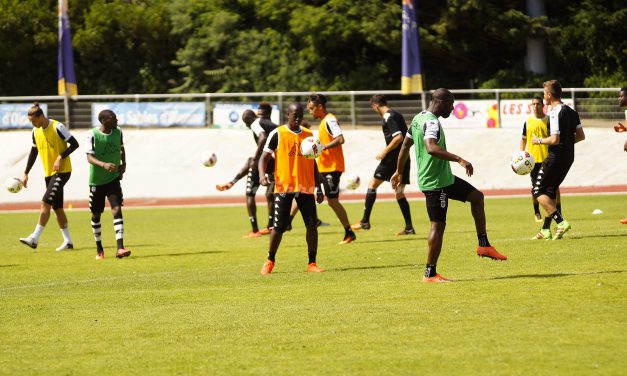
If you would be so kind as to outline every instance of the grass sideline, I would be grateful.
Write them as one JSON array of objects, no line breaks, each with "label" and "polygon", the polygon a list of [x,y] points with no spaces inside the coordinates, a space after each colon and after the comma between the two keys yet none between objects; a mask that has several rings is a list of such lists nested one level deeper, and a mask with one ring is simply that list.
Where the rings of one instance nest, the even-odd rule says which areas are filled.
[{"label": "grass sideline", "polygon": [[[533,222],[530,198],[485,199],[490,241],[510,259],[504,263],[476,257],[476,238],[469,206],[452,201],[438,272],[457,281],[450,284],[422,284],[428,226],[424,201],[410,202],[417,236],[396,237],[391,234],[401,228],[401,215],[395,202],[376,203],[370,231],[359,231],[357,243],[336,246],[344,233],[327,205],[318,206],[320,217],[333,225],[320,228],[319,265],[328,271],[319,275],[305,273],[307,259],[302,222],[297,217],[294,230],[284,236],[273,275],[263,277],[258,274],[267,252],[268,238],[242,239],[248,229],[244,207],[165,209],[130,209],[125,211],[126,246],[134,253],[125,260],[114,259],[114,238],[110,212],[103,214],[103,238],[107,259],[97,262],[87,211],[67,212],[76,250],[56,253],[62,237],[52,217],[36,252],[20,244],[17,239],[31,232],[37,218],[35,213],[3,213],[0,217],[0,375],[65,374],[69,375],[174,374],[332,375],[343,374],[374,375],[398,374],[493,375],[620,375],[627,369],[626,334],[627,227],[617,221],[627,215],[627,195],[564,197],[564,215],[574,227],[562,241],[528,241],[540,226]],[[345,205],[353,223],[361,217],[362,204]],[[603,215],[590,215],[596,207],[604,210]],[[260,219],[266,213],[260,205]]]}]

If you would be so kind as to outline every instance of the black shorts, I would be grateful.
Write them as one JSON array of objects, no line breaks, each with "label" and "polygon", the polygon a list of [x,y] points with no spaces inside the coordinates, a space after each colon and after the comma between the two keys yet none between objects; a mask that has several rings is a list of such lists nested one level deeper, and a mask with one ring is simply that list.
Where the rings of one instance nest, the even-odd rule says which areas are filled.
[{"label": "black shorts", "polygon": [[552,199],[556,199],[556,194],[559,187],[565,178],[573,162],[573,158],[563,157],[557,157],[551,153],[542,163],[534,186],[532,189],[532,193],[535,198],[545,194]]},{"label": "black shorts", "polygon": [[101,213],[104,211],[105,203],[105,197],[107,197],[111,208],[123,205],[123,195],[120,183],[120,179],[118,178],[111,182],[102,185],[90,186],[89,205],[91,213]]},{"label": "black shorts", "polygon": [[294,193],[274,193],[274,211],[273,226],[274,230],[280,233],[283,233],[290,221],[290,213],[293,199],[295,199],[299,210],[306,226],[315,226],[317,223],[317,212],[315,198],[313,194],[307,194],[299,192]]},{"label": "black shorts", "polygon": [[[390,156],[390,158],[387,157],[382,160],[377,167],[374,174],[374,178],[380,180],[387,181],[389,182],[392,175],[396,172],[397,164],[397,155],[395,156]],[[408,158],[404,167],[401,184],[406,185],[410,183],[410,159]]]},{"label": "black shorts", "polygon": [[46,190],[42,199],[42,202],[51,205],[54,210],[58,209],[63,207],[64,201],[64,186],[70,178],[71,172],[65,173],[59,173],[45,178]]},{"label": "black shorts", "polygon": [[465,202],[470,193],[476,190],[476,188],[464,180],[455,176],[455,179],[453,184],[443,188],[424,192],[426,199],[426,206],[429,218],[431,222],[446,222],[446,218],[449,198],[458,201]]},{"label": "black shorts", "polygon": [[338,198],[340,190],[339,186],[340,178],[343,172],[336,171],[332,172],[320,173],[323,178],[322,181],[324,188],[324,192],[327,198]]},{"label": "black shorts", "polygon": [[530,173],[531,183],[532,187],[531,188],[531,192],[533,195],[534,188],[536,185],[538,177],[538,173],[542,165],[542,163],[536,163]]},{"label": "black shorts", "polygon": [[[253,168],[248,171],[246,186],[246,197],[254,197],[259,189],[260,185],[259,173],[257,168]],[[270,184],[267,187],[266,191],[266,195],[271,195],[274,190],[274,173],[269,171],[266,175]]]}]

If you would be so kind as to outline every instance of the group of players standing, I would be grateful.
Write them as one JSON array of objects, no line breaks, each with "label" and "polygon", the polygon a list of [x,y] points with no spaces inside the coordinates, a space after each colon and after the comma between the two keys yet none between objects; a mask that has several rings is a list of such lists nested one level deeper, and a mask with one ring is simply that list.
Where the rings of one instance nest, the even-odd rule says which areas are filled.
[{"label": "group of players standing", "polygon": [[[337,118],[326,110],[327,98],[321,94],[309,95],[306,108],[313,117],[320,120],[318,135],[323,151],[316,161],[304,157],[300,152],[301,141],[313,135],[304,119],[304,107],[297,101],[287,107],[287,123],[279,127],[270,121],[272,106],[264,102],[260,104],[257,114],[248,109],[243,115],[244,122],[252,130],[257,147],[256,151],[232,181],[216,185],[218,190],[230,189],[241,177],[247,176],[246,198],[252,229],[246,237],[258,237],[269,233],[268,257],[261,270],[262,275],[272,274],[283,233],[290,230],[292,220],[299,209],[305,223],[308,252],[308,272],[324,272],[317,264],[318,230],[319,222],[315,203],[321,203],[325,196],[344,228],[345,234],[339,245],[356,241],[354,230],[370,230],[370,215],[376,199],[376,189],[385,181],[391,181],[406,227],[396,235],[415,234],[404,189],[410,174],[409,150],[414,146],[418,172],[418,186],[426,198],[426,208],[431,223],[428,239],[428,253],[423,282],[450,282],[435,270],[441,251],[449,199],[470,203],[478,240],[477,255],[495,260],[508,260],[490,244],[487,234],[483,194],[466,181],[452,174],[449,162],[457,162],[470,177],[475,169],[469,161],[448,151],[444,131],[438,117],[448,118],[453,110],[454,96],[449,90],[441,88],[434,91],[428,108],[415,116],[409,128],[401,114],[388,107],[385,95],[373,95],[370,107],[383,118],[382,125],[386,146],[376,157],[380,162],[368,187],[363,218],[351,227],[346,211],[339,201],[339,182],[345,167],[342,145],[345,140]],[[560,239],[572,227],[562,216],[559,204],[559,188],[574,161],[574,144],[586,138],[577,112],[561,102],[562,87],[555,79],[544,83],[544,101],[550,109],[549,116],[544,116],[542,98],[533,98],[534,115],[524,124],[521,150],[528,149],[539,162],[532,173],[532,190],[536,220],[545,222],[534,239]],[[100,217],[107,196],[113,211],[119,259],[131,254],[123,245],[122,194],[120,183],[126,166],[121,132],[117,127],[117,118],[113,112],[106,110],[99,114],[100,127],[88,132],[88,160],[90,164],[90,208],[92,212],[92,227],[97,246],[97,259],[104,258],[100,233]],[[78,143],[61,123],[46,118],[36,103],[29,112],[29,118],[33,124],[33,144],[23,179],[25,185],[37,154],[41,155],[46,175],[47,190],[43,198],[39,221],[33,233],[20,241],[34,249],[53,208],[65,241],[57,250],[73,248],[63,208],[63,186],[70,177],[71,166],[68,156],[78,147]],[[259,186],[267,186],[268,220],[267,228],[258,229],[254,196]],[[555,234],[550,233],[553,219],[557,224]],[[539,211],[541,205],[546,214],[543,221]]]}]

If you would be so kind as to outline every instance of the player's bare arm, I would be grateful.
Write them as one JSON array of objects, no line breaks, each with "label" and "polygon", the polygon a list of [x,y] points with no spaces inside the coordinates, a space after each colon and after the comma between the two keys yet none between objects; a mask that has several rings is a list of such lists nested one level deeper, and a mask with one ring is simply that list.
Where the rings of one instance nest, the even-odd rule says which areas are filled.
[{"label": "player's bare arm", "polygon": [[397,163],[397,168],[395,172],[390,179],[390,183],[395,190],[400,184],[402,180],[402,172],[404,169],[405,164],[409,156],[409,151],[414,144],[413,139],[409,137],[405,137],[403,143],[399,152]]},{"label": "player's bare arm", "polygon": [[87,159],[90,164],[100,167],[108,171],[108,172],[112,172],[116,171],[117,167],[114,163],[110,163],[101,161],[91,154],[87,154]]},{"label": "player's bare arm", "polygon": [[443,149],[438,145],[436,140],[432,138],[428,138],[424,140],[427,151],[430,155],[434,156],[437,158],[458,163],[466,170],[466,174],[470,177],[474,173],[474,169],[471,163],[467,161],[461,157],[447,151]]},{"label": "player's bare arm", "polygon": [[585,135],[584,131],[582,127],[578,128],[576,128],[575,133],[575,137],[574,142],[577,143],[581,141],[585,140]]},{"label": "player's bare arm", "polygon": [[382,160],[386,157],[388,153],[395,149],[401,144],[403,140],[403,137],[400,133],[395,136],[394,137],[391,141],[376,157],[377,160]]},{"label": "player's bare arm", "polygon": [[554,145],[559,144],[560,140],[560,135],[558,134],[553,134],[546,138],[542,138],[534,137],[532,140],[532,144],[537,145],[541,144],[550,145]]},{"label": "player's bare arm", "polygon": [[344,143],[345,141],[343,135],[339,135],[339,136],[335,138],[329,143],[325,145],[323,145],[323,150],[328,149],[330,149],[338,146]]},{"label": "player's bare arm", "polygon": [[259,180],[261,185],[264,186],[268,186],[269,184],[266,174],[267,165],[270,157],[270,153],[267,151],[263,151],[258,164]]}]

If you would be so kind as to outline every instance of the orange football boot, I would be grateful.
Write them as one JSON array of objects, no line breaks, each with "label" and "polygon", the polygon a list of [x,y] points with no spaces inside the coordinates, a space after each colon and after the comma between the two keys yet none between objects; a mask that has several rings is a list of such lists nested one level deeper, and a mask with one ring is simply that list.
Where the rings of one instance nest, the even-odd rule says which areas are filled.
[{"label": "orange football boot", "polygon": [[273,268],[275,264],[275,262],[268,260],[266,260],[260,272],[262,276],[263,275],[267,275],[272,273]]},{"label": "orange football boot", "polygon": [[481,257],[486,257],[490,258],[494,260],[507,260],[506,256],[499,253],[494,247],[490,246],[488,247],[478,247],[477,250],[477,255]]},{"label": "orange football boot", "polygon": [[425,283],[442,283],[453,282],[450,280],[445,278],[439,274],[436,273],[436,275],[432,277],[425,277],[424,275],[422,281]]},{"label": "orange football boot", "polygon": [[326,271],[323,269],[318,267],[316,263],[315,262],[313,263],[308,264],[307,271],[307,272],[312,273],[320,273]]}]

